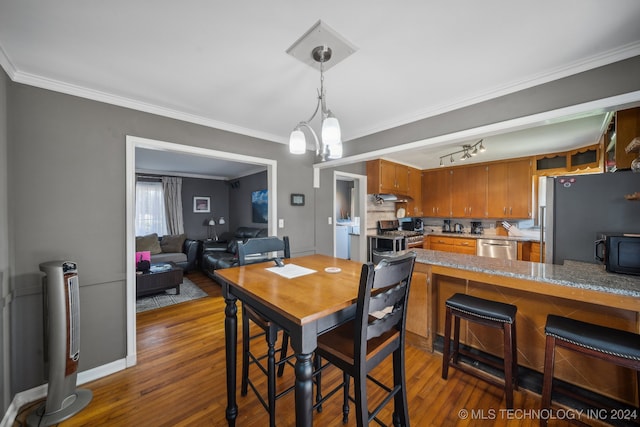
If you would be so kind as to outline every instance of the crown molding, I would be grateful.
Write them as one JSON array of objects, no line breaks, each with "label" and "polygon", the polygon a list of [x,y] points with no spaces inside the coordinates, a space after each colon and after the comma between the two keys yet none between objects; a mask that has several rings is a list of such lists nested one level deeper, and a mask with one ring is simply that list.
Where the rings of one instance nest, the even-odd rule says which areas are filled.
[{"label": "crown molding", "polygon": [[357,134],[350,134],[345,137],[345,141],[360,138],[390,129],[449,112],[530,88],[604,66],[640,55],[640,40],[620,47],[570,64],[547,72],[539,73],[521,81],[509,83],[480,93],[476,96],[460,98],[451,102],[421,111],[415,114],[380,123],[376,126],[364,130]]},{"label": "crown molding", "polygon": [[[15,82],[96,101],[179,120],[260,139],[284,144],[289,142],[283,136],[262,132],[197,115],[153,104],[92,89],[29,73],[22,72],[13,67],[13,73],[8,73],[11,79]],[[0,61],[2,56],[0,51]]]}]

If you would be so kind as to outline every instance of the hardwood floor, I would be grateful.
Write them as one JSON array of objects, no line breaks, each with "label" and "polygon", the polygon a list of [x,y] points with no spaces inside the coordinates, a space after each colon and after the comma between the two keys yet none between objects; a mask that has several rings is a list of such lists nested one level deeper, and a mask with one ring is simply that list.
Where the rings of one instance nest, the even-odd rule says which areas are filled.
[{"label": "hardwood floor", "polygon": [[[224,329],[224,302],[218,285],[200,273],[191,273],[188,277],[208,293],[209,297],[177,305],[138,314],[137,321],[138,364],[134,367],[82,386],[93,391],[93,399],[89,406],[59,426],[225,426],[226,391]],[[406,369],[410,418],[413,426],[537,426],[540,421],[531,414],[539,408],[540,396],[522,389],[514,393],[514,407],[524,411],[506,413],[502,390],[451,369],[448,382],[440,377],[442,357],[439,353],[430,354],[409,345],[406,351]],[[239,416],[236,424],[240,427],[260,427],[268,425],[268,416],[251,390],[245,398],[238,393]],[[342,426],[341,393],[326,402],[323,412],[314,414],[314,426]],[[295,424],[294,408],[294,394],[290,393],[277,402],[278,426],[291,426]],[[323,377],[323,390],[327,391],[342,378],[338,369],[332,368]],[[278,382],[279,387],[285,387],[293,383],[293,368],[287,367],[285,374]],[[14,426],[22,426],[26,415],[37,403],[33,403],[22,409]],[[391,363],[382,365],[373,375],[390,377]],[[391,404],[379,415],[383,421],[390,422]],[[554,420],[550,426],[569,426],[568,420]],[[355,426],[353,407],[348,426]],[[265,389],[266,383],[261,380],[257,383]],[[371,393],[371,401],[379,396],[375,393]],[[252,378],[259,378],[264,376],[253,373]]]}]

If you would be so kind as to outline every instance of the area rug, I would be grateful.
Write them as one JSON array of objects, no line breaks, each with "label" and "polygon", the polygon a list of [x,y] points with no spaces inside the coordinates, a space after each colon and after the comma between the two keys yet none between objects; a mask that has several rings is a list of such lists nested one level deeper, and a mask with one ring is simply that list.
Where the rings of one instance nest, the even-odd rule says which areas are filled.
[{"label": "area rug", "polygon": [[136,303],[136,312],[139,313],[180,303],[197,299],[207,296],[205,292],[187,278],[183,278],[183,282],[180,287],[180,295],[175,294],[175,289],[171,289],[167,290],[163,293],[137,298]]}]

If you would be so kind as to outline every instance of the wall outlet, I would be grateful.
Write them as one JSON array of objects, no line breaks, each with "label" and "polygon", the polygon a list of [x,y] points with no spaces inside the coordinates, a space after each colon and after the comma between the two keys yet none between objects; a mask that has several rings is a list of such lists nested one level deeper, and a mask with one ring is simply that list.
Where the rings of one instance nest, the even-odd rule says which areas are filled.
[{"label": "wall outlet", "polygon": [[284,228],[284,219],[279,219],[278,222],[278,227],[280,228]]}]

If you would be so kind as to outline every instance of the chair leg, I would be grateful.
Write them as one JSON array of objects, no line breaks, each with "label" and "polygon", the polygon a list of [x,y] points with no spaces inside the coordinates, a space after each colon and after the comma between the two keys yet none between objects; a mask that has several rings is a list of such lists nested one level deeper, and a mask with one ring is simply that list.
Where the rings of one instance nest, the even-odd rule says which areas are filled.
[{"label": "chair leg", "polygon": [[268,346],[268,360],[267,365],[268,387],[268,403],[269,413],[270,427],[275,427],[275,399],[276,391],[275,378],[276,374],[275,363],[275,343],[277,335],[277,331],[275,331],[270,327],[266,334],[266,339]]},{"label": "chair leg", "polygon": [[350,410],[349,407],[349,395],[350,381],[351,379],[349,375],[343,372],[343,380],[344,384],[343,391],[343,424],[347,424]]},{"label": "chair leg", "polygon": [[504,362],[503,364],[505,383],[504,387],[505,391],[506,405],[507,409],[513,409],[513,385],[514,381],[513,374],[513,356],[512,351],[513,347],[512,342],[512,331],[511,324],[505,323],[503,325],[504,347]]},{"label": "chair leg", "polygon": [[[551,408],[552,386],[553,378],[555,355],[555,337],[548,335],[546,336],[545,355],[542,392],[541,403],[541,411],[549,411]],[[546,426],[548,420],[544,417],[540,417],[540,426]]]},{"label": "chair leg", "polygon": [[402,388],[394,397],[394,407],[393,422],[395,427],[403,427],[409,425],[408,420],[409,420],[407,396],[406,395],[405,367],[404,348],[398,348],[393,354],[393,365],[394,387],[398,386]]},{"label": "chair leg", "polygon": [[518,361],[517,340],[516,323],[515,319],[511,326],[511,340],[512,344],[511,348],[512,360],[513,384],[514,390],[518,390],[518,364],[517,359]]},{"label": "chair leg", "polygon": [[242,318],[242,368],[241,391],[241,396],[247,396],[248,387],[249,354],[248,356],[249,348],[250,334],[249,321],[243,309]]},{"label": "chair leg", "polygon": [[[314,370],[317,372],[315,380],[316,390],[316,405],[322,400],[322,393],[321,389],[322,385],[322,373],[320,369],[322,365],[322,360],[319,355],[315,354],[314,359]],[[317,412],[322,412],[322,405],[317,406]]]},{"label": "chair leg", "polygon": [[[288,350],[289,336],[286,332],[283,331],[283,340],[281,348],[280,358],[280,362],[286,359]],[[285,363],[281,363],[278,368],[278,377],[282,377],[284,371]]]},{"label": "chair leg", "polygon": [[363,426],[368,425],[368,417],[369,419],[368,410],[366,388],[366,374],[361,375],[358,373],[354,378],[355,405],[356,413],[356,426]]},{"label": "chair leg", "polygon": [[451,309],[447,306],[445,314],[444,339],[443,346],[443,356],[442,375],[441,373],[442,378],[446,380],[448,376],[448,371],[450,356],[450,344],[451,322]]},{"label": "chair leg", "polygon": [[453,347],[452,360],[454,365],[458,364],[459,357],[460,337],[460,317],[454,315],[454,338]]}]

